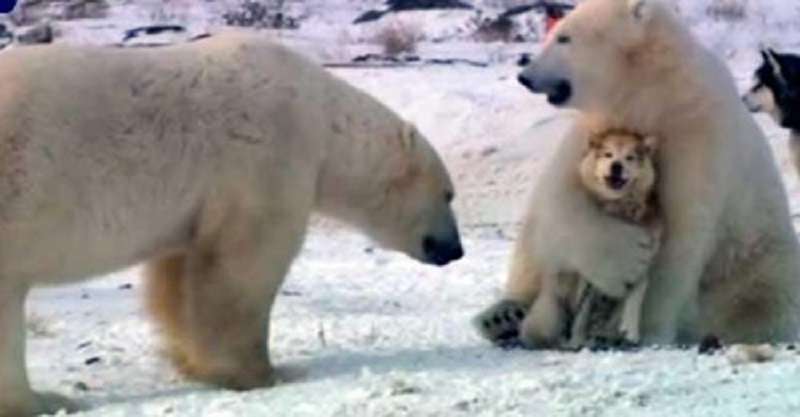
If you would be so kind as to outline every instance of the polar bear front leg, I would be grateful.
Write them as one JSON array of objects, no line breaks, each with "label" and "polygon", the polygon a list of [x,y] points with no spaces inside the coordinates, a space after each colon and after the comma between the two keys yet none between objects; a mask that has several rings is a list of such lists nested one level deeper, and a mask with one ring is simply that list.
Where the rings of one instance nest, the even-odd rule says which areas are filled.
[{"label": "polar bear front leg", "polygon": [[0,393],[0,417],[30,417],[41,414],[53,414],[61,410],[72,412],[79,410],[78,405],[65,397],[51,393],[38,393],[31,390],[26,370],[25,355],[24,301],[27,294],[27,289],[6,282],[4,277],[0,277],[0,336]]},{"label": "polar bear front leg", "polygon": [[[731,163],[724,160],[736,160],[725,153],[734,148],[724,144],[713,146],[702,142],[714,139],[709,137],[687,137],[672,142],[662,148],[661,165],[662,180],[659,191],[664,219],[663,242],[652,267],[642,312],[642,340],[648,344],[675,344],[682,313],[694,310],[685,308],[696,301],[703,272],[714,253],[720,234],[718,224],[728,190],[721,186],[727,184],[726,177],[734,174]],[[697,149],[716,149],[702,152]]]},{"label": "polar bear front leg", "polygon": [[569,316],[562,302],[554,292],[544,290],[541,292],[527,314],[520,327],[520,340],[525,347],[531,349],[543,349],[556,348],[561,346],[564,340],[563,336],[569,320]]},{"label": "polar bear front leg", "polygon": [[525,347],[532,349],[545,349],[562,347],[565,341],[564,336],[571,318],[567,306],[568,302],[567,298],[570,291],[563,290],[579,284],[570,277],[558,274],[544,269],[542,273],[541,289],[537,297],[520,326],[520,340]]},{"label": "polar bear front leg", "polygon": [[199,380],[234,389],[247,389],[274,384],[275,379],[268,352],[270,310],[277,292],[302,242],[309,212],[296,208],[292,210],[267,210],[261,213],[236,213],[225,217],[225,223],[221,229],[201,237],[196,247],[187,257],[185,288],[185,305],[186,339],[181,347],[184,363],[180,364],[187,375]]},{"label": "polar bear front leg", "polygon": [[[708,258],[708,244],[702,245],[704,231],[696,228],[694,238],[680,239],[674,237],[665,244],[654,266],[645,296],[642,312],[641,333],[642,341],[647,344],[674,344],[677,340],[678,326],[682,313],[693,309],[686,309],[696,300],[705,262]],[[688,237],[693,233],[686,233]]]}]

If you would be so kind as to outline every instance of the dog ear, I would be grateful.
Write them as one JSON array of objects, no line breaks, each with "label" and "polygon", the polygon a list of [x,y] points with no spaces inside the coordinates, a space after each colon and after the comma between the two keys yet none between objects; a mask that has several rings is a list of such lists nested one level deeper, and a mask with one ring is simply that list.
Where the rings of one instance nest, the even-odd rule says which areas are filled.
[{"label": "dog ear", "polygon": [[783,91],[788,91],[790,86],[785,76],[784,77],[783,69],[779,61],[779,54],[771,48],[767,48],[766,51],[762,51],[762,54],[766,62],[772,70],[775,77],[777,81],[781,86]]},{"label": "dog ear", "polygon": [[643,157],[651,157],[654,155],[658,145],[658,138],[653,135],[647,135],[641,139],[637,149],[637,153]]},{"label": "dog ear", "polygon": [[407,151],[411,151],[415,147],[416,143],[417,137],[416,127],[412,124],[408,122],[403,122],[401,130],[401,139],[400,143],[403,150]]},{"label": "dog ear", "polygon": [[759,51],[763,61],[765,63],[768,65],[771,65],[771,61],[769,53],[769,48],[764,48],[762,47]]},{"label": "dog ear", "polygon": [[598,150],[602,148],[603,140],[603,139],[602,135],[598,134],[590,134],[588,142],[588,146],[589,150]]}]

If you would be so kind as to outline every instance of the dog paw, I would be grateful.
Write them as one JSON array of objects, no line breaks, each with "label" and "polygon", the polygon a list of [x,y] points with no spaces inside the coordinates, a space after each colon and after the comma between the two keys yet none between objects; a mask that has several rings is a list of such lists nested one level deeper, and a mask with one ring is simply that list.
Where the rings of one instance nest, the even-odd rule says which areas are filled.
[{"label": "dog paw", "polygon": [[524,320],[527,310],[527,306],[519,302],[511,300],[502,300],[489,307],[473,319],[473,324],[481,336],[496,345],[504,347],[512,347],[518,344],[519,338],[519,329],[520,323]]}]

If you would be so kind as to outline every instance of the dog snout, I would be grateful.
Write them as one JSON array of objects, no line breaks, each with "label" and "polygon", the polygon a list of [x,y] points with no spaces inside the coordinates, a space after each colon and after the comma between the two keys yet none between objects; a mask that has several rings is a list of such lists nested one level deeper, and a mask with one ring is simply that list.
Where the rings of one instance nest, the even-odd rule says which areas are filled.
[{"label": "dog snout", "polygon": [[432,236],[426,236],[423,240],[423,251],[427,262],[439,266],[444,266],[451,262],[461,259],[464,255],[464,251],[459,238],[445,239],[438,239]]},{"label": "dog snout", "polygon": [[751,112],[756,113],[760,111],[760,106],[752,100],[751,94],[747,93],[741,97],[741,100],[747,109]]},{"label": "dog snout", "polygon": [[622,175],[624,168],[620,162],[616,161],[611,164],[611,175],[614,177],[618,177]]}]

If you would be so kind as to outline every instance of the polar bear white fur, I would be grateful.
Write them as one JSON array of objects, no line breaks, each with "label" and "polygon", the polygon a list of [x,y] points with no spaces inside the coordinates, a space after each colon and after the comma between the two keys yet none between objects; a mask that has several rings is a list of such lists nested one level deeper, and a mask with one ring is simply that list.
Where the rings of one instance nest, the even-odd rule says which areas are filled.
[{"label": "polar bear white fur", "polygon": [[317,212],[347,221],[384,245],[427,263],[442,265],[463,256],[452,208],[453,186],[441,159],[419,132],[380,103],[288,49],[255,37],[231,34],[176,46],[150,49],[50,46],[21,48],[4,53],[0,63],[0,247],[0,417],[22,417],[75,406],[58,395],[32,392],[26,375],[23,303],[28,290],[35,285],[64,283],[95,276],[142,261],[149,261],[148,303],[164,329],[172,356],[186,373],[196,379],[238,389],[267,385],[274,379],[267,348],[270,309],[278,289],[303,240],[310,213]]},{"label": "polar bear white fur", "polygon": [[[575,272],[609,295],[623,296],[637,279],[647,272],[651,279],[643,308],[642,336],[645,343],[694,342],[709,332],[729,342],[794,340],[800,327],[800,255],[789,213],[786,193],[765,137],[740,101],[731,75],[723,63],[695,40],[670,7],[656,0],[586,0],[564,19],[553,32],[543,51],[519,76],[520,82],[532,91],[546,94],[552,104],[579,110],[578,119],[540,179],[515,251],[507,284],[507,298],[527,305],[548,292],[540,287],[542,274]],[[658,192],[665,222],[663,239],[659,250],[644,229],[608,217],[582,192],[574,170],[584,150],[588,133],[599,126],[619,126],[661,137]],[[527,329],[552,325],[553,318],[530,310],[521,329],[523,340]]]}]

